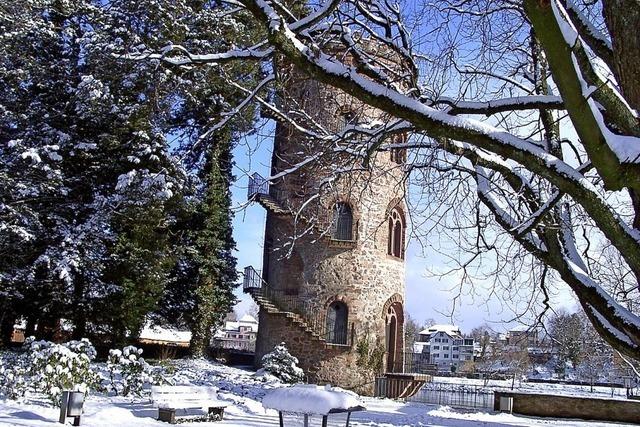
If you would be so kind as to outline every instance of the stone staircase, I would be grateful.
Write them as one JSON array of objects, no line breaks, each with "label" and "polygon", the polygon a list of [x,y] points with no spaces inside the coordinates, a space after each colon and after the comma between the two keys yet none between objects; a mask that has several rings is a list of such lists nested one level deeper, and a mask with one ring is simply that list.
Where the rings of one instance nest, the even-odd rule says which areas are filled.
[{"label": "stone staircase", "polygon": [[425,383],[433,381],[431,375],[404,373],[387,373],[382,377],[376,377],[374,395],[377,397],[383,397],[395,399],[405,399],[415,395],[422,387]]},{"label": "stone staircase", "polygon": [[326,334],[317,309],[315,315],[305,315],[300,313],[313,311],[307,308],[305,311],[304,306],[309,304],[296,297],[289,296],[278,298],[278,296],[281,292],[269,288],[252,266],[247,266],[244,271],[243,291],[251,295],[254,300],[261,309],[272,315],[281,316],[285,318],[293,325],[298,328],[307,335],[310,340],[315,341],[322,344],[326,344]]},{"label": "stone staircase", "polygon": [[283,215],[290,214],[290,212],[276,196],[278,190],[271,188],[267,180],[257,173],[253,173],[249,178],[249,182],[247,198],[250,203],[254,201],[258,203],[266,209],[276,215]]},{"label": "stone staircase", "polygon": [[290,211],[283,207],[281,203],[272,196],[268,194],[262,194],[256,193],[249,201],[256,201],[262,206],[276,215],[286,215],[290,213]]}]

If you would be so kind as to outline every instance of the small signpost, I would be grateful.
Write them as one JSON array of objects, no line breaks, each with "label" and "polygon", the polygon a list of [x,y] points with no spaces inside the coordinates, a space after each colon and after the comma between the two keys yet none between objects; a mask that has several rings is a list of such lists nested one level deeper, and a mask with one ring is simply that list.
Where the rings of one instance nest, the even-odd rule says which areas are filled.
[{"label": "small signpost", "polygon": [[74,418],[73,425],[76,426],[80,426],[81,415],[82,415],[85,393],[78,391],[63,391],[61,396],[60,413],[59,423],[65,424],[67,416],[68,417]]}]

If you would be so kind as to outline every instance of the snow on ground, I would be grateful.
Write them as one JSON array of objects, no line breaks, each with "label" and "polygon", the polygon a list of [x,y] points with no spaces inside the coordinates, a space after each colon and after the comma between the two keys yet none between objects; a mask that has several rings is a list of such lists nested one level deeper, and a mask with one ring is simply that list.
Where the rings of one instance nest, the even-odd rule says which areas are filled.
[{"label": "snow on ground", "polygon": [[[513,391],[519,392],[560,395],[566,396],[614,399],[620,399],[627,400],[625,388],[615,387],[593,387],[593,393],[589,385],[578,385],[539,383],[521,381],[515,380]],[[471,379],[455,377],[433,377],[433,382],[441,383],[470,385],[490,388],[493,390],[511,390],[512,380],[490,380],[485,384],[484,380],[478,379]]]},{"label": "snow on ground", "polygon": [[[182,360],[174,362],[175,370],[173,377],[175,384],[207,385],[219,387],[219,398],[229,403],[223,421],[190,423],[194,427],[258,427],[279,426],[277,411],[264,409],[261,403],[262,398],[269,390],[283,386],[271,376],[255,377],[252,372],[201,360]],[[362,398],[367,411],[353,413],[351,425],[355,427],[400,427],[429,426],[464,427],[480,426],[491,427],[524,426],[589,427],[620,426],[620,423],[607,423],[572,420],[542,419],[499,413],[471,410],[455,409],[443,406],[400,402],[387,399]],[[90,427],[165,426],[169,425],[156,420],[157,410],[149,402],[148,398],[131,398],[94,394],[86,402],[82,425]],[[57,423],[59,411],[49,406],[43,396],[31,395],[23,402],[0,400],[0,426],[51,427]],[[289,416],[285,418],[285,425],[302,426],[300,417]],[[319,426],[319,418],[313,418],[310,426]],[[335,419],[344,425],[344,416]],[[336,426],[340,424],[330,422],[330,426]]]}]

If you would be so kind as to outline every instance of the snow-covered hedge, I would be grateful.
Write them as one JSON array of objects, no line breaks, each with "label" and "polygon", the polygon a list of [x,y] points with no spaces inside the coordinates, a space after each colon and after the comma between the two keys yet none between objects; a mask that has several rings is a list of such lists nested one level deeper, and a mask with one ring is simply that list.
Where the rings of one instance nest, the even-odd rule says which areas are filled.
[{"label": "snow-covered hedge", "polygon": [[110,390],[117,394],[125,396],[132,394],[139,396],[143,394],[145,384],[158,384],[162,382],[162,369],[158,370],[151,367],[141,356],[143,350],[134,346],[126,346],[122,350],[114,349],[110,350],[107,364],[107,368],[109,373],[109,386]]},{"label": "snow-covered hedge", "polygon": [[59,404],[61,390],[73,390],[87,393],[91,390],[100,389],[101,380],[99,375],[91,369],[90,363],[96,356],[95,348],[86,338],[79,341],[72,341],[62,344],[57,344],[45,341],[28,340],[25,344],[27,348],[27,359],[30,387],[47,395],[54,404]]},{"label": "snow-covered hedge", "polygon": [[0,358],[0,393],[7,398],[14,399],[20,398],[29,390],[44,393],[54,405],[58,406],[61,390],[75,390],[85,392],[101,388],[101,380],[99,375],[91,369],[91,362],[96,356],[95,348],[88,340],[72,341],[62,344],[57,344],[47,341],[37,341],[31,337],[26,340],[20,353],[4,352]]},{"label": "snow-covered hedge", "polygon": [[9,399],[18,399],[25,395],[28,387],[28,383],[25,379],[27,371],[26,364],[26,358],[19,354],[11,352],[4,352],[0,354],[0,395],[2,395]]},{"label": "snow-covered hedge", "polygon": [[19,399],[28,391],[40,392],[46,395],[54,405],[59,405],[60,394],[62,390],[75,390],[87,393],[91,391],[112,391],[120,395],[142,395],[146,384],[159,384],[163,382],[164,369],[151,367],[141,356],[142,350],[132,346],[125,347],[121,350],[110,350],[105,372],[102,377],[98,372],[99,365],[91,365],[96,356],[96,351],[89,340],[72,341],[62,344],[57,344],[47,341],[36,341],[31,337],[26,340],[20,352],[0,352],[0,395],[10,399]]},{"label": "snow-covered hedge", "polygon": [[262,364],[262,369],[266,372],[278,378],[285,383],[293,383],[302,382],[304,379],[304,371],[296,365],[299,363],[298,359],[291,355],[286,348],[285,343],[282,343],[274,347],[274,348],[271,352],[264,355],[261,360]]}]

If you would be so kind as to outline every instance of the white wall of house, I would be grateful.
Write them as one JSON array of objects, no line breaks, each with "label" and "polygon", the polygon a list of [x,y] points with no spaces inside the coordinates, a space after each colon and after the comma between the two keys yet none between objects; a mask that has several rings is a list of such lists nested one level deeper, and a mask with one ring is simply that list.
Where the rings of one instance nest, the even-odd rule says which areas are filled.
[{"label": "white wall of house", "polygon": [[452,325],[435,325],[420,332],[420,340],[423,344],[422,345],[423,352],[429,352],[429,357],[430,363],[437,365],[440,371],[451,371],[452,365],[456,370],[465,362],[473,360],[474,340],[470,338],[463,337],[458,328]]}]

